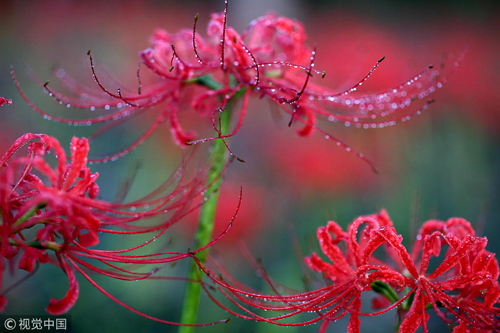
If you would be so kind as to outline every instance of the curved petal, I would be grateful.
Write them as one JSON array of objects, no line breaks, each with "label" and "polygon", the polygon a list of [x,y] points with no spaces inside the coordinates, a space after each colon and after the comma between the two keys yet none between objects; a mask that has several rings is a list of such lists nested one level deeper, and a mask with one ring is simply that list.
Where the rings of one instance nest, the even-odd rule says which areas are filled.
[{"label": "curved petal", "polygon": [[58,300],[54,298],[51,298],[50,303],[45,310],[50,314],[57,315],[63,314],[70,310],[77,300],[79,295],[79,286],[74,273],[71,267],[67,263],[63,257],[62,261],[63,267],[68,277],[70,287],[67,293],[62,299]]},{"label": "curved petal", "polygon": [[81,170],[85,168],[87,161],[87,156],[89,149],[89,144],[87,138],[81,138],[73,137],[71,143],[71,161],[72,163],[65,177],[63,187],[62,185],[62,190],[67,190],[76,180],[79,175]]}]

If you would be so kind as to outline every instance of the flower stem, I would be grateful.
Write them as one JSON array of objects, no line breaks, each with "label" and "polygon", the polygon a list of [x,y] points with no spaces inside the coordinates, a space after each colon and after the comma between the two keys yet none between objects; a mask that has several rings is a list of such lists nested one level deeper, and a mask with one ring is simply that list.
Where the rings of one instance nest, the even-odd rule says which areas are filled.
[{"label": "flower stem", "polygon": [[393,288],[388,285],[388,284],[378,280],[376,281],[371,282],[370,286],[372,290],[386,297],[390,302],[395,303],[400,299],[397,293],[395,292]]},{"label": "flower stem", "polygon": [[[63,244],[59,244],[55,242],[49,241],[48,241],[43,245],[37,240],[29,242],[24,242],[25,245],[33,248],[40,249],[48,249],[52,250],[56,252],[60,252]],[[9,244],[12,245],[16,246],[20,246],[20,244],[16,240],[9,238]]]},{"label": "flower stem", "polygon": [[30,218],[34,213],[40,209],[44,208],[47,204],[46,202],[42,202],[34,206],[16,221],[12,226],[13,227],[17,227],[19,226]]},{"label": "flower stem", "polygon": [[[225,166],[227,158],[228,152],[222,140],[219,139],[214,142],[213,150],[210,159],[210,167],[208,175],[207,184],[213,183],[207,190],[205,196],[206,201],[202,206],[198,225],[194,239],[194,249],[198,249],[211,241],[217,204],[219,195],[219,189],[221,180],[220,175]],[[200,280],[199,268],[197,264],[193,261],[189,276],[190,281],[187,284],[187,288],[180,322],[184,324],[194,324],[196,321],[201,290],[201,284],[195,281]],[[220,113],[221,126],[220,130],[222,134],[228,133],[231,114],[228,104],[225,110]],[[193,332],[194,326],[181,326],[178,333],[186,333]],[[203,263],[206,259],[208,249],[197,254],[198,259]]]}]

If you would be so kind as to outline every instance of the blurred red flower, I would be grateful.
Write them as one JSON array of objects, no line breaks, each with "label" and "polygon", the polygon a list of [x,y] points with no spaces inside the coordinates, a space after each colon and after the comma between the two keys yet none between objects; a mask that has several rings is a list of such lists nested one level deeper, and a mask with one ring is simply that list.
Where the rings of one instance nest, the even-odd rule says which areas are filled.
[{"label": "blurred red flower", "polygon": [[[323,193],[343,195],[349,192],[354,193],[362,189],[367,189],[377,181],[369,170],[356,159],[344,154],[332,154],[330,141],[320,137],[314,137],[291,143],[289,137],[283,136],[273,136],[272,141],[272,146],[266,145],[263,148],[266,155],[266,160],[273,164],[276,171],[276,178],[281,178],[286,186],[295,188],[302,193],[305,189]],[[376,163],[382,170],[386,170],[385,166]],[[361,141],[353,137],[354,143]]]},{"label": "blurred red flower", "polygon": [[[225,253],[227,249],[231,249],[229,254],[236,255],[238,251],[232,251],[237,247],[240,242],[250,246],[259,241],[259,234],[265,229],[266,225],[265,221],[268,221],[267,206],[263,189],[254,185],[247,183],[236,184],[230,181],[225,181],[221,187],[214,221],[215,221],[213,234],[218,235],[224,231],[227,227],[228,222],[233,217],[235,208],[238,204],[238,193],[241,187],[244,192],[244,197],[238,212],[237,220],[231,228],[230,232],[220,241],[214,250],[222,249]],[[199,218],[198,214],[190,214],[182,224],[181,233],[190,237],[195,230]]]}]

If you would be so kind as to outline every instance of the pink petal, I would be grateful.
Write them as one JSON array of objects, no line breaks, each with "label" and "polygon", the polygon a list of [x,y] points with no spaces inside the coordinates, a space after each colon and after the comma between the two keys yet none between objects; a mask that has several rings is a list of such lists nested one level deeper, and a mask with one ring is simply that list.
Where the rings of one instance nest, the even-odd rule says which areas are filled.
[{"label": "pink petal", "polygon": [[445,229],[445,233],[448,235],[460,238],[461,239],[465,238],[468,235],[475,235],[475,231],[474,230],[469,222],[462,218],[450,218],[446,223]]},{"label": "pink petal", "polygon": [[89,149],[89,144],[87,139],[83,138],[79,139],[73,136],[71,143],[71,165],[66,175],[62,189],[66,190],[71,187],[79,175],[81,170],[86,167],[87,160],[87,156]]},{"label": "pink petal", "polygon": [[426,312],[422,311],[422,296],[422,292],[420,288],[415,292],[416,294],[413,303],[410,309],[402,323],[399,329],[399,333],[414,333],[418,328],[418,327],[422,325],[428,321],[430,316]]},{"label": "pink petal", "polygon": [[375,229],[371,231],[371,234],[377,234],[384,238],[388,245],[392,246],[398,254],[403,264],[408,271],[414,278],[418,278],[419,275],[415,267],[414,263],[406,249],[402,244],[402,237],[396,233],[394,228],[383,227],[379,229]]},{"label": "pink petal", "polygon": [[54,150],[58,160],[58,164],[57,169],[58,178],[57,183],[53,185],[60,189],[62,189],[64,178],[64,173],[66,169],[66,165],[67,161],[66,154],[64,150],[61,146],[59,142],[56,138],[48,136],[45,140],[47,143],[51,145]]},{"label": "pink petal", "polygon": [[44,134],[39,134],[27,133],[15,140],[13,144],[11,146],[0,160],[0,166],[2,166],[16,151],[29,141],[37,138],[42,140],[48,137]]},{"label": "pink petal", "polygon": [[35,264],[38,259],[40,263],[47,263],[49,260],[48,254],[44,250],[31,248],[32,247],[24,248],[24,253],[19,261],[18,268],[28,271],[29,273],[33,273],[33,269]]},{"label": "pink petal", "polygon": [[357,241],[358,230],[361,225],[365,223],[368,224],[367,228],[374,229],[380,227],[377,220],[371,216],[361,216],[356,219],[350,224],[348,228],[349,238],[349,246],[354,257],[356,262],[356,266],[361,266],[362,264],[360,247]]},{"label": "pink petal", "polygon": [[361,323],[359,318],[359,314],[361,307],[361,298],[360,296],[355,298],[352,308],[349,310],[350,314],[350,320],[347,329],[347,333],[359,333],[360,331],[360,325]]},{"label": "pink petal", "polygon": [[101,224],[99,219],[91,214],[87,214],[84,219],[84,223],[83,228],[87,229],[90,232],[83,234],[80,233],[78,237],[80,244],[84,247],[93,246],[98,244],[99,240],[97,232]]},{"label": "pink petal", "polygon": [[462,241],[452,254],[447,256],[434,272],[429,275],[427,279],[433,279],[442,274],[446,272],[454,266],[465,256],[475,249],[485,241],[485,238],[474,236],[470,235]]},{"label": "pink petal", "polygon": [[[339,248],[339,247],[333,244],[331,234],[327,231],[329,227],[321,227],[317,229],[317,235],[318,239],[321,249],[326,256],[333,262],[337,271],[342,272],[346,276],[353,276],[354,272],[348,263],[343,252]],[[335,222],[329,222],[328,225],[331,228],[336,228],[330,225],[335,223]]]}]

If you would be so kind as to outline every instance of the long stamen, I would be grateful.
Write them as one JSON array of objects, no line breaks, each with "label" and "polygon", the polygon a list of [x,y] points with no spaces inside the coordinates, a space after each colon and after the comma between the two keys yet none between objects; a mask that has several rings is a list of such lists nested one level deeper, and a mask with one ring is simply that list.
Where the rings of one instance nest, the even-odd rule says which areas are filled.
[{"label": "long stamen", "polygon": [[357,88],[363,84],[374,72],[380,64],[385,58],[385,56],[381,58],[377,61],[377,62],[364,77],[353,86],[350,88],[338,94],[339,95],[346,95],[357,90]]},{"label": "long stamen", "polygon": [[225,42],[227,26],[227,20],[228,4],[228,0],[225,0],[225,5],[223,17],[223,31],[221,41],[221,69],[225,71]]},{"label": "long stamen", "polygon": [[140,76],[140,66],[142,62],[139,62],[137,68],[136,76],[137,78],[138,84],[138,88],[137,90],[139,95],[141,95],[142,89],[142,84]]},{"label": "long stamen", "polygon": [[255,87],[259,85],[260,79],[259,66],[255,57],[252,52],[248,49],[244,43],[240,41],[239,43],[247,53],[252,59],[254,65],[250,67],[250,68],[254,67],[256,72],[255,76],[255,80],[252,84],[252,82],[249,82]]},{"label": "long stamen", "polygon": [[89,56],[91,68],[92,73],[94,78],[96,82],[103,92],[104,92],[108,95],[114,98],[120,99],[122,98],[118,95],[112,93],[103,86],[98,78],[96,73],[95,68],[93,61],[92,54],[91,56],[91,51],[90,49],[87,53],[88,57]]},{"label": "long stamen", "polygon": [[192,38],[193,42],[193,48],[195,55],[197,59],[200,64],[204,64],[204,63],[200,57],[197,49],[196,36],[196,29],[199,16],[199,14],[197,13],[194,18],[194,22]]}]

